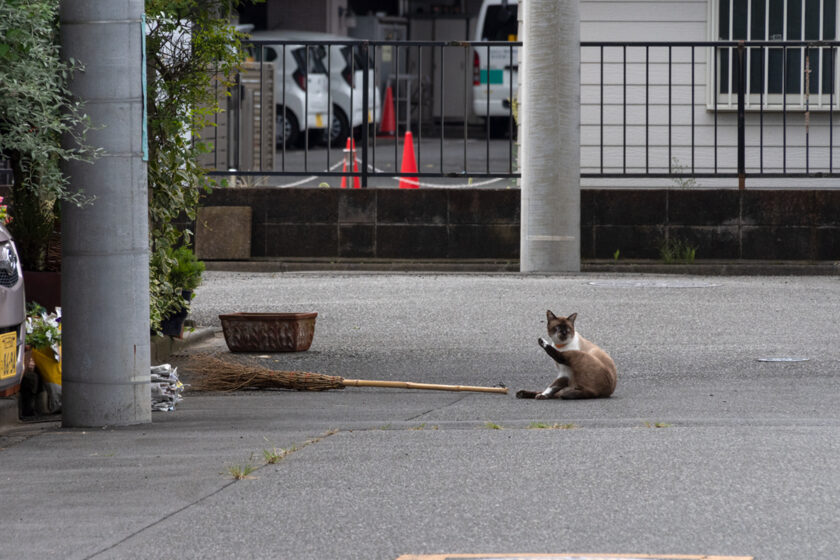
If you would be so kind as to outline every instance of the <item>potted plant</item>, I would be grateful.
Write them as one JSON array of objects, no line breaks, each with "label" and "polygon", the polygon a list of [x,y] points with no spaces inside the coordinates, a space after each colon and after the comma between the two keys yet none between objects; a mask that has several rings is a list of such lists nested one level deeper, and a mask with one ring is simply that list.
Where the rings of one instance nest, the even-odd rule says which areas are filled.
[{"label": "potted plant", "polygon": [[163,317],[161,323],[161,332],[165,335],[181,338],[183,334],[183,326],[189,311],[189,307],[195,290],[200,284],[205,267],[204,263],[196,258],[195,253],[188,247],[182,246],[169,251],[170,267],[167,276],[168,284],[181,295],[172,300],[174,304],[169,314]]},{"label": "potted plant", "polygon": [[[181,220],[194,221],[202,192],[207,192],[219,183],[200,163],[200,155],[211,150],[213,135],[202,139],[202,131],[214,127],[214,116],[222,110],[216,93],[234,85],[227,78],[245,58],[239,42],[243,36],[231,23],[239,0],[208,2],[204,0],[145,0],[146,26],[147,125],[149,142],[148,168],[150,261],[149,265],[150,319],[152,332],[160,333],[163,319],[183,308],[181,290],[187,286],[170,284],[170,271],[174,266],[172,248],[191,244],[192,231],[179,227]],[[191,40],[172,40],[177,37],[189,37]]]},{"label": "potted plant", "polygon": [[48,313],[44,307],[37,304],[30,304],[27,310],[26,327],[26,344],[31,350],[31,354],[46,391],[47,395],[46,413],[52,413],[59,412],[61,405],[61,311],[60,306],[52,313]]}]

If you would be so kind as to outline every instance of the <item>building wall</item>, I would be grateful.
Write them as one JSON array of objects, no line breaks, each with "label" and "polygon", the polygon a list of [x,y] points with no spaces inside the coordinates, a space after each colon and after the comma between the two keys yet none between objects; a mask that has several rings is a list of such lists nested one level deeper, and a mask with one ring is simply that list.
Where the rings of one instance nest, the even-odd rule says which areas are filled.
[{"label": "building wall", "polygon": [[[583,48],[581,59],[581,173],[663,172],[695,169],[700,172],[737,171],[737,95],[719,95],[716,111],[712,92],[714,59],[710,49],[681,47],[668,48],[608,47],[602,51],[598,48]],[[812,95],[807,136],[804,98],[797,95],[798,107],[783,120],[781,113],[771,107],[761,112],[757,98],[748,101],[746,124],[747,145],[756,146],[746,150],[747,172],[799,171],[833,168],[840,160],[829,161],[830,123],[834,116],[828,114],[829,97]],[[710,24],[715,0],[581,0],[581,41],[706,41],[714,38]],[[652,185],[650,180],[583,179],[582,184],[588,187],[635,186]],[[748,187],[784,187],[814,184],[792,179],[748,179]],[[698,187],[737,187],[737,179],[697,179]],[[680,181],[665,179],[652,182],[658,187],[676,186]]]},{"label": "building wall", "polygon": [[313,31],[346,35],[348,30],[347,23],[347,15],[348,4],[347,0],[308,0],[304,2],[281,0],[267,0],[267,29],[287,29]]}]

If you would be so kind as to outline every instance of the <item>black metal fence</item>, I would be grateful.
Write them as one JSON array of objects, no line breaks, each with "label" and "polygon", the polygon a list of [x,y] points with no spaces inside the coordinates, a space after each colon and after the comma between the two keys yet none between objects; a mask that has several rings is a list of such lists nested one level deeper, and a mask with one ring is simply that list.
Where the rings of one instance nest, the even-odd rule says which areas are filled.
[{"label": "black metal fence", "polygon": [[[468,179],[518,179],[515,150],[515,125],[512,101],[515,97],[517,51],[521,43],[500,42],[364,41],[258,41],[249,43],[256,69],[252,71],[256,97],[268,100],[272,94],[275,102],[251,104],[257,112],[251,119],[241,115],[241,101],[245,95],[242,76],[233,78],[237,85],[224,102],[236,118],[213,127],[203,138],[218,146],[225,143],[235,146],[259,137],[263,131],[248,130],[245,134],[237,123],[266,123],[266,112],[273,113],[275,153],[268,154],[252,152],[251,165],[230,165],[242,161],[237,147],[221,158],[218,149],[206,160],[212,175],[234,175],[238,177],[309,177],[318,180],[358,178],[361,187],[367,187],[372,179],[402,179],[413,185],[427,178]],[[504,75],[504,115],[483,119],[475,115],[475,91],[481,90],[483,71],[489,113],[491,68],[477,65],[477,51],[483,50],[489,63],[490,50],[503,52],[508,61],[501,70]],[[341,121],[356,111],[357,103],[361,117],[349,136],[330,134],[341,127]],[[414,154],[414,169],[405,170],[406,143]],[[266,86],[267,63],[273,63],[273,94]],[[334,51],[349,48],[354,54],[345,58]],[[327,104],[314,112],[316,127],[300,125],[313,122],[313,106]],[[296,63],[310,70],[305,78]],[[454,76],[453,64],[461,68]],[[326,101],[319,88],[326,88]],[[492,83],[495,96],[501,94]],[[288,133],[290,120],[293,133]]]},{"label": "black metal fence", "polygon": [[[240,128],[229,132],[234,144],[260,137],[267,120],[285,132],[274,134],[272,154],[265,154],[265,142],[255,142],[260,153],[246,166],[214,161],[212,175],[309,178],[313,181],[342,178],[367,187],[381,179],[423,181],[427,178],[513,180],[520,176],[516,160],[516,90],[519,42],[253,41],[252,47],[259,74],[259,100],[273,96],[273,102],[257,103],[255,125],[244,134]],[[711,42],[581,42],[581,178],[634,180],[653,179],[735,178],[742,189],[749,178],[831,178],[840,176],[834,163],[835,112],[840,108],[837,41],[719,41]],[[298,145],[292,146],[287,133],[295,88],[302,85],[305,117],[296,116]],[[327,98],[317,128],[310,125],[315,85],[311,77],[321,73]],[[263,74],[271,61],[275,75],[270,95]],[[405,169],[406,143],[416,158],[416,167]],[[308,69],[308,76],[295,75],[297,62]],[[329,133],[336,130],[350,131],[351,140]],[[341,87],[349,91],[349,102],[339,96]],[[353,56],[342,56],[335,48],[352,50]],[[359,120],[355,120],[356,105],[360,105]],[[502,103],[501,113],[491,105]],[[229,97],[234,104],[241,94]]]},{"label": "black metal fence", "polygon": [[[742,189],[747,178],[838,177],[835,164],[834,124],[838,103],[837,42],[767,41],[723,41],[714,42],[646,43],[582,42],[583,65],[597,66],[596,84],[584,82],[582,88],[597,86],[596,98],[582,101],[598,108],[598,118],[582,123],[582,128],[597,128],[597,161],[585,161],[582,177],[633,178],[737,178]],[[621,74],[611,82],[604,71],[611,66]],[[612,106],[620,108],[620,116],[613,112],[612,121],[604,112]],[[684,156],[683,163],[674,160],[677,152]],[[619,133],[611,143],[609,129]],[[628,108],[635,109],[635,117],[628,116]],[[612,150],[612,160],[604,158]]]}]

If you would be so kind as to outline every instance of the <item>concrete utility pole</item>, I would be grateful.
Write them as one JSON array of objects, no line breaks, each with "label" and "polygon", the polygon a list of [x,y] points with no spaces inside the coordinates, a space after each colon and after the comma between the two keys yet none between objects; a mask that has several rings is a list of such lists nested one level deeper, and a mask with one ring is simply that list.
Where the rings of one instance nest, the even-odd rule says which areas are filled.
[{"label": "concrete utility pole", "polygon": [[71,188],[96,197],[94,203],[81,209],[69,203],[62,206],[63,424],[68,427],[91,427],[151,422],[148,222],[146,164],[143,158],[143,34],[141,18],[144,11],[144,0],[62,0],[60,7],[62,52],[65,59],[73,58],[83,63],[86,71],[75,73],[71,88],[75,97],[86,102],[86,112],[98,129],[88,134],[89,144],[105,149],[106,155],[92,164],[72,163],[63,168],[71,180]]},{"label": "concrete utility pole", "polygon": [[523,42],[519,95],[521,104],[521,207],[520,268],[522,272],[576,272],[580,270],[580,99],[579,0],[520,0],[522,38]]}]

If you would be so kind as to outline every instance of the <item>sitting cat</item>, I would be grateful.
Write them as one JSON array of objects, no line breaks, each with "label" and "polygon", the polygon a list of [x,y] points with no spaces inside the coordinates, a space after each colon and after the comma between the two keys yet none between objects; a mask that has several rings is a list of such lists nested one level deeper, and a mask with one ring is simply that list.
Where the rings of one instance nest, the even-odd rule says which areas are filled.
[{"label": "sitting cat", "polygon": [[521,390],[516,393],[516,398],[526,398],[543,399],[552,398],[575,399],[608,397],[615,391],[617,376],[616,366],[608,354],[598,346],[576,333],[574,326],[577,313],[573,313],[568,317],[557,317],[549,310],[547,314],[547,330],[551,342],[541,337],[538,342],[555,361],[559,372],[554,382],[541,393],[532,391]]}]

